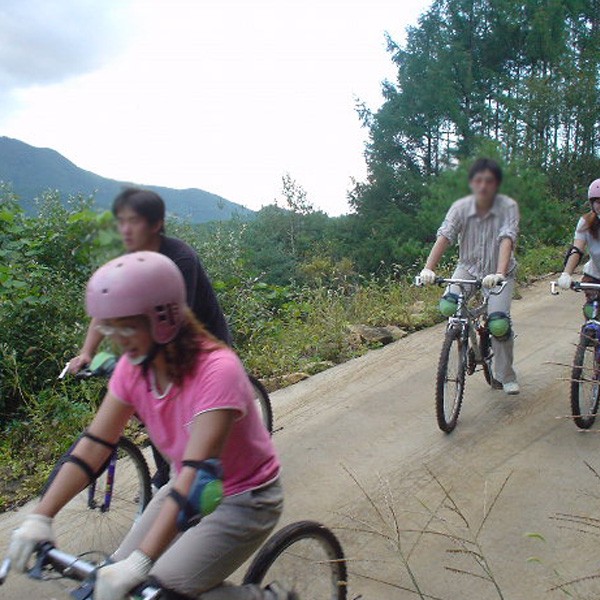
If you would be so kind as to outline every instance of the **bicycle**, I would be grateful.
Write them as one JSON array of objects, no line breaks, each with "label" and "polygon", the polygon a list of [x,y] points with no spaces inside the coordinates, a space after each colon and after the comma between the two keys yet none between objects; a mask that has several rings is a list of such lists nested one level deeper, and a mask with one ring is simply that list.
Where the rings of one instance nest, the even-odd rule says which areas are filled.
[{"label": "bicycle", "polygon": [[[66,546],[69,551],[77,552],[83,550],[80,532],[84,530],[93,532],[93,544],[96,549],[109,554],[113,552],[152,498],[152,481],[147,461],[135,443],[125,437],[121,437],[116,448],[100,471],[100,475],[84,490],[73,499],[59,514],[55,526],[58,533],[67,540]],[[76,378],[83,380],[98,377],[108,378],[116,365],[117,357],[109,352],[101,352],[95,356],[91,364],[76,374]],[[263,386],[255,379],[249,376],[254,388],[256,401],[266,427],[272,432],[272,410],[269,397]],[[64,456],[54,468],[43,487],[41,495],[47,490],[64,462]],[[68,369],[68,364],[59,375],[59,379],[64,379]],[[69,449],[65,456],[72,450],[78,439]]]},{"label": "bicycle", "polygon": [[[313,521],[300,521],[284,527],[271,537],[262,547],[252,561],[243,579],[243,584],[261,585],[276,581],[286,589],[296,591],[302,600],[347,600],[347,571],[345,558],[341,544],[333,532],[320,523]],[[93,597],[95,573],[99,565],[72,554],[61,551],[48,542],[37,547],[35,564],[27,573],[33,579],[48,580],[53,572],[70,579],[83,582],[69,593],[75,600],[87,600]],[[156,600],[161,598],[161,589],[146,582],[131,592],[129,597],[133,600]],[[10,559],[5,559],[0,567],[0,586],[4,583],[10,570]]]},{"label": "bicycle", "polygon": [[[483,296],[482,302],[476,306],[469,306],[468,286],[476,292],[481,291],[482,280],[457,279],[437,277],[434,283],[438,285],[458,285],[457,303],[455,312],[448,319],[445,336],[440,355],[436,379],[436,417],[439,428],[446,433],[452,432],[456,426],[462,405],[466,375],[473,375],[480,366],[486,381],[493,389],[499,389],[503,386],[493,377],[493,355],[489,330],[487,326],[487,307],[489,296],[500,294],[506,285],[505,281]],[[418,276],[415,280],[415,285],[422,287],[422,280]]]},{"label": "bicycle", "polygon": [[[584,313],[586,320],[582,326],[572,365],[570,385],[570,395],[571,413],[576,426],[581,429],[588,429],[594,424],[600,403],[600,300],[596,298],[584,305]],[[570,289],[576,292],[594,291],[600,293],[600,284],[580,282],[572,282]],[[558,295],[557,282],[551,281],[551,295]]]}]

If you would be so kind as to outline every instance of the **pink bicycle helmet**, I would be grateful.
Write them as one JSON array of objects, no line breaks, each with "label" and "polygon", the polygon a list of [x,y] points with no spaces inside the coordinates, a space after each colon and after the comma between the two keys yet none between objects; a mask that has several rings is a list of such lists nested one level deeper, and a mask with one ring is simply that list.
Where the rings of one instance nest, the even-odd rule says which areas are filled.
[{"label": "pink bicycle helmet", "polygon": [[186,293],[184,280],[180,271],[173,261],[159,253],[148,251],[141,251],[124,255],[107,263],[98,269],[89,280],[86,292],[86,306],[88,314],[92,317],[100,319],[109,319],[141,315],[146,315],[150,320],[152,336],[157,343],[162,344],[170,342],[176,335],[180,328],[186,303]]},{"label": "pink bicycle helmet", "polygon": [[588,189],[588,200],[590,200],[594,198],[600,198],[600,179],[595,179],[590,185]]}]

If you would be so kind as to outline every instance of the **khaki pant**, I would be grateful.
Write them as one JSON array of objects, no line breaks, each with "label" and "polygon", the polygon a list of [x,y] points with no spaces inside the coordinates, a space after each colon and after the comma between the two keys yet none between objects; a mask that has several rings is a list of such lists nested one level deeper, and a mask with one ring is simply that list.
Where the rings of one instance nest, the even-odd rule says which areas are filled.
[{"label": "khaki pant", "polygon": [[[517,377],[513,368],[514,352],[514,331],[511,331],[509,339],[505,341],[500,341],[491,336],[494,355],[494,368],[495,372],[494,376],[500,383],[507,383],[516,381]],[[503,312],[510,316],[510,310],[515,284],[514,276],[509,276],[507,279],[507,284],[499,295],[491,294],[489,296],[487,311],[488,315],[495,312]],[[475,279],[468,271],[459,267],[455,271],[452,278],[463,279]],[[460,287],[451,285],[447,290],[453,293],[460,293]],[[464,288],[468,296],[469,294],[469,288]],[[483,293],[488,293],[486,289]],[[470,294],[474,291],[472,288]]]},{"label": "khaki pant", "polygon": [[[278,481],[265,488],[227,497],[212,514],[207,516],[197,525],[180,534],[166,551],[157,560],[149,575],[155,579],[165,588],[191,598],[200,598],[204,600],[261,600],[268,597],[258,585],[236,586],[224,584],[225,579],[247,560],[264,542],[279,520],[283,506],[283,493]],[[124,559],[140,544],[156,518],[168,494],[171,484],[169,483],[159,490],[112,557],[116,561]]]}]

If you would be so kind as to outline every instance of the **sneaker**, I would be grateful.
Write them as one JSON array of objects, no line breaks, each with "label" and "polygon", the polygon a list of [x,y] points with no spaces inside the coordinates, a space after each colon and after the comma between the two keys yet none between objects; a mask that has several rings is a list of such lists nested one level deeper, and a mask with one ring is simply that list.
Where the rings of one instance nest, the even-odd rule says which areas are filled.
[{"label": "sneaker", "polygon": [[520,393],[520,389],[519,385],[517,381],[513,381],[511,382],[507,382],[503,384],[503,388],[504,392],[508,395],[516,395]]},{"label": "sneaker", "polygon": [[266,587],[264,591],[269,593],[266,597],[269,600],[300,600],[298,594],[293,591],[288,591],[283,588],[279,583],[273,582]]}]

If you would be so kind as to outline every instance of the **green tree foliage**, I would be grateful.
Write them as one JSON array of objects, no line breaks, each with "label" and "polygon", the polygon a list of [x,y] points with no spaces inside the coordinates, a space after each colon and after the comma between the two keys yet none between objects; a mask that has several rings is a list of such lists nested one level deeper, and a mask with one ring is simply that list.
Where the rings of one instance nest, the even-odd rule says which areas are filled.
[{"label": "green tree foliage", "polygon": [[398,71],[396,83],[385,82],[383,89],[385,103],[373,114],[361,106],[360,114],[371,135],[367,150],[368,180],[354,189],[351,200],[356,211],[368,220],[373,213],[379,218],[389,205],[408,213],[413,212],[424,196],[424,184],[444,170],[474,155],[482,140],[496,140],[506,161],[519,160],[548,174],[552,191],[560,197],[575,201],[585,183],[597,175],[600,165],[600,112],[599,66],[600,62],[600,3],[596,0],[435,0],[416,26],[409,29],[404,48],[388,39],[389,49]]},{"label": "green tree foliage", "polygon": [[9,189],[3,187],[0,191],[0,339],[3,343],[0,347],[0,415],[9,413],[18,407],[22,399],[20,378],[8,376],[11,371],[2,366],[16,360],[27,375],[23,378],[28,389],[39,389],[50,380],[56,377],[66,356],[70,357],[81,342],[87,324],[83,303],[85,284],[94,267],[104,261],[116,246],[117,238],[112,226],[112,216],[108,213],[99,214],[89,208],[89,202],[82,198],[73,198],[65,208],[57,193],[46,193],[40,200],[40,218],[30,218],[23,213],[16,199]]}]

